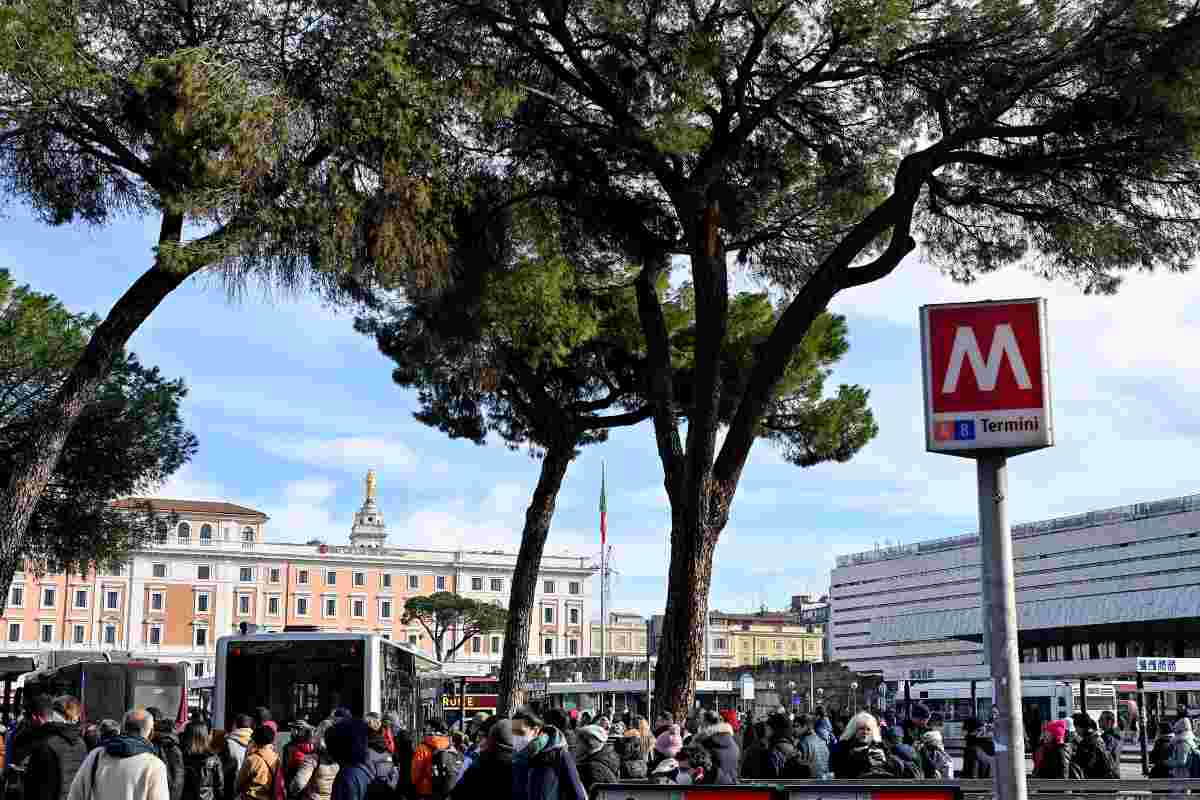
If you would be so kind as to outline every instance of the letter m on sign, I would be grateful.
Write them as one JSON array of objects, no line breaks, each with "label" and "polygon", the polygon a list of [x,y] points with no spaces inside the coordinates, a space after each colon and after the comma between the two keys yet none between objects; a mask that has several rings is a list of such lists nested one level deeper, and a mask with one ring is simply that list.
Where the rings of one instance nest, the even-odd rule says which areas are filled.
[{"label": "letter m on sign", "polygon": [[1038,301],[1001,302],[928,307],[929,363],[928,390],[933,413],[982,412],[1042,409],[1044,405],[1041,326]]}]

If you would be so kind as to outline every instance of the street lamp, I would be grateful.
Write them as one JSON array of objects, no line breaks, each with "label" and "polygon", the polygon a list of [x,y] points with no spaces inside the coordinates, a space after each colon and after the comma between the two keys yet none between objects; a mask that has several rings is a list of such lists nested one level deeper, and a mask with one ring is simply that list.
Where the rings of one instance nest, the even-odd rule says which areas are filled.
[{"label": "street lamp", "polygon": [[794,704],[794,695],[796,684],[794,680],[789,680],[787,686],[788,684],[789,694],[788,711],[790,714],[791,709]]},{"label": "street lamp", "polygon": [[850,685],[852,701],[852,714],[857,712],[857,691],[860,685],[856,682],[852,682]]}]

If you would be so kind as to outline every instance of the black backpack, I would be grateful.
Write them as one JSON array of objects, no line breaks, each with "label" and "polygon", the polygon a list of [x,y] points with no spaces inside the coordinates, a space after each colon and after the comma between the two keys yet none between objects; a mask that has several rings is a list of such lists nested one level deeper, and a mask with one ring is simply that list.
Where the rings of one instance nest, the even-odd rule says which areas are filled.
[{"label": "black backpack", "polygon": [[463,755],[451,747],[433,752],[431,760],[432,786],[435,795],[443,797],[449,794],[452,789],[464,763]]}]

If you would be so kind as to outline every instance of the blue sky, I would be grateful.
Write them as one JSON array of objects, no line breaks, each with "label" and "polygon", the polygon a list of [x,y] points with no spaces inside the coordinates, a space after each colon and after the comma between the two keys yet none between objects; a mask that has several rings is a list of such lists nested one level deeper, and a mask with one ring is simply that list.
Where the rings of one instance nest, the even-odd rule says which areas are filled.
[{"label": "blue sky", "polygon": [[[786,606],[792,593],[824,591],[836,554],[975,530],[974,466],[962,459],[924,453],[916,308],[923,303],[1025,296],[1049,296],[1052,378],[1058,445],[1010,462],[1010,502],[1015,522],[1198,491],[1200,480],[1191,475],[1200,428],[1200,350],[1195,347],[1200,319],[1196,276],[1133,276],[1117,298],[1084,297],[1070,285],[1048,284],[1014,269],[967,287],[955,285],[917,257],[910,257],[892,278],[842,294],[833,309],[848,316],[852,349],[834,379],[869,386],[882,433],[851,463],[802,470],[784,463],[769,446],[757,445],[735,500],[731,522],[718,547],[711,606],[729,611]],[[388,361],[340,315],[305,296],[282,296],[257,287],[232,302],[216,280],[192,279],[164,302],[130,344],[144,361],[189,384],[184,417],[201,442],[198,456],[160,490],[164,497],[229,500],[259,508],[270,515],[269,535],[277,540],[345,542],[367,467],[375,467],[394,546],[514,549],[538,465],[524,453],[451,441],[413,421],[414,397],[392,384]],[[598,555],[597,512],[601,459],[608,464],[610,542],[614,547],[613,608],[654,614],[664,603],[669,515],[651,430],[646,426],[617,432],[607,444],[586,449],[567,474],[548,550]],[[45,228],[20,208],[9,208],[0,228],[0,266],[39,290],[56,294],[74,309],[103,314],[149,262],[157,220],[125,219],[104,228]]]}]

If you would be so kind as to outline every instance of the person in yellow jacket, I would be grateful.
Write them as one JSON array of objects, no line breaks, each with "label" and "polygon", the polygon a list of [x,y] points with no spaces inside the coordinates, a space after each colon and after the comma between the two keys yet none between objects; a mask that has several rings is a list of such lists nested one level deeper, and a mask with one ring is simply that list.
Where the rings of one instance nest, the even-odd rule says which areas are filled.
[{"label": "person in yellow jacket", "polygon": [[238,775],[237,786],[237,797],[241,800],[273,800],[273,781],[279,762],[279,756],[274,747],[275,731],[272,727],[261,725],[254,730],[252,741],[255,746],[247,753]]}]

